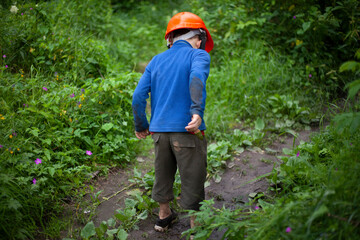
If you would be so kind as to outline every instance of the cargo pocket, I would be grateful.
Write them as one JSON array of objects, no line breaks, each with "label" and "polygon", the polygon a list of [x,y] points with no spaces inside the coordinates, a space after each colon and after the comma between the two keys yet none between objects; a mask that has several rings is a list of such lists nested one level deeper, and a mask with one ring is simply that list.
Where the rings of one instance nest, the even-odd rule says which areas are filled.
[{"label": "cargo pocket", "polygon": [[152,138],[154,142],[154,144],[158,143],[160,138],[160,134],[159,133],[155,133],[151,135]]},{"label": "cargo pocket", "polygon": [[182,135],[172,136],[171,139],[171,143],[173,147],[173,149],[177,152],[181,151],[181,149],[188,148],[195,148],[195,142],[193,136],[189,134],[190,135]]}]

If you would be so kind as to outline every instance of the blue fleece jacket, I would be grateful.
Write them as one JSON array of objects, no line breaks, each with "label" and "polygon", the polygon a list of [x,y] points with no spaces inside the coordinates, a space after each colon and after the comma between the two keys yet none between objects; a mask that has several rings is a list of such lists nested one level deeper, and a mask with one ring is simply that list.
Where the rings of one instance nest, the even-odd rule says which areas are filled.
[{"label": "blue fleece jacket", "polygon": [[[210,56],[205,50],[195,49],[186,41],[180,40],[175,43],[171,48],[164,52],[155,56],[147,66],[134,92],[132,104],[136,131],[141,132],[148,128],[152,132],[186,132],[185,128],[191,120],[193,114],[199,114],[203,120],[199,128],[201,130],[205,130],[205,124],[203,119],[205,107],[206,93],[206,81],[208,77],[210,68]],[[146,116],[145,110],[146,106],[146,100],[149,96],[151,92],[151,111],[150,128]]]}]

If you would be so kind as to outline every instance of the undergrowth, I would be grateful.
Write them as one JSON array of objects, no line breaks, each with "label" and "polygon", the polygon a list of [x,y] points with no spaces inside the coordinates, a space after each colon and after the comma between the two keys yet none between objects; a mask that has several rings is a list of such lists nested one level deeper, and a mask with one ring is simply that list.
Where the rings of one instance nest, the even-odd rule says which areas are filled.
[{"label": "undergrowth", "polygon": [[[59,238],[66,225],[56,220],[63,210],[63,205],[70,201],[80,201],[85,194],[92,194],[95,208],[99,194],[88,190],[80,191],[93,172],[107,173],[109,168],[116,166],[126,166],[132,162],[140,148],[135,140],[131,106],[131,97],[142,71],[154,55],[167,49],[163,38],[167,23],[174,14],[181,11],[191,11],[202,17],[213,37],[215,46],[211,54],[211,72],[206,84],[208,93],[205,120],[207,126],[209,178],[220,181],[226,162],[234,151],[240,152],[247,148],[263,147],[267,134],[296,134],[295,130],[319,124],[323,117],[322,109],[350,91],[346,104],[347,112],[331,115],[335,123],[321,134],[289,151],[290,157],[283,157],[284,163],[269,176],[278,199],[273,202],[257,199],[260,210],[239,209],[234,211],[211,208],[212,201],[203,202],[203,212],[197,213],[204,226],[197,229],[197,238],[204,239],[216,228],[224,228],[227,239],[235,239],[245,235],[252,239],[293,238],[353,238],[358,232],[359,215],[358,204],[358,192],[359,106],[357,101],[359,86],[359,51],[354,57],[354,53],[359,47],[359,2],[352,0],[316,3],[304,0],[293,4],[285,1],[186,1],[133,1],[57,0],[53,1],[3,1],[0,5],[0,131],[0,213],[7,218],[0,218],[0,235],[10,239]],[[77,238],[126,239],[127,233],[149,214],[156,205],[150,198],[152,171],[143,177],[135,171],[134,183],[146,190],[145,194],[134,192],[124,208],[114,213],[114,217],[96,226],[84,216],[80,217],[83,222],[88,222],[78,234]],[[176,180],[175,195],[179,193],[180,181]]]}]

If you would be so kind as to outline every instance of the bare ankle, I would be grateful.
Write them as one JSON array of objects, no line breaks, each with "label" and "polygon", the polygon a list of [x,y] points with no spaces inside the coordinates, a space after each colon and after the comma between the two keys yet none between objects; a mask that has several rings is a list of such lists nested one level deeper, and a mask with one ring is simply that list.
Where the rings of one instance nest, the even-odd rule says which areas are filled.
[{"label": "bare ankle", "polygon": [[171,215],[171,210],[169,204],[170,203],[159,203],[160,206],[159,211],[159,217],[160,219],[164,219]]},{"label": "bare ankle", "polygon": [[164,219],[171,215],[171,211],[167,212],[168,211],[164,212],[159,211],[159,217],[160,219]]}]

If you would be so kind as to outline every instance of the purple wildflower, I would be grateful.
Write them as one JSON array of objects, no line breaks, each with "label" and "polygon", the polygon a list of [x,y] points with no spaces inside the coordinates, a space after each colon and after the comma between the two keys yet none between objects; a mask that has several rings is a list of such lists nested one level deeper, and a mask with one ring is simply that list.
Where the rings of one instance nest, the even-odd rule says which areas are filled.
[{"label": "purple wildflower", "polygon": [[37,179],[36,181],[35,177],[32,182],[34,183],[32,184],[36,184]]},{"label": "purple wildflower", "polygon": [[312,74],[309,74],[309,78],[313,77],[312,76]]},{"label": "purple wildflower", "polygon": [[293,16],[293,19],[296,19],[296,16]]},{"label": "purple wildflower", "polygon": [[6,58],[6,55],[3,55],[3,58]]},{"label": "purple wildflower", "polygon": [[12,133],[13,136],[17,136],[17,133],[15,132]]},{"label": "purple wildflower", "polygon": [[34,161],[38,166],[38,164],[42,163],[42,160],[38,158]]},{"label": "purple wildflower", "polygon": [[30,8],[30,10],[33,10],[33,8]]},{"label": "purple wildflower", "polygon": [[293,230],[289,227],[287,227],[286,230],[287,233],[289,233]]},{"label": "purple wildflower", "polygon": [[49,90],[45,87],[43,87],[43,90],[47,91]]},{"label": "purple wildflower", "polygon": [[90,156],[91,154],[92,156],[92,152],[88,150],[87,149],[86,154]]},{"label": "purple wildflower", "polygon": [[255,206],[255,210],[258,210],[259,208],[259,206]]},{"label": "purple wildflower", "polygon": [[300,153],[299,150],[296,155],[296,157],[299,157]]},{"label": "purple wildflower", "polygon": [[24,13],[21,13],[21,15],[24,15]]},{"label": "purple wildflower", "polygon": [[80,90],[82,91],[80,92],[85,93],[85,90],[83,89]]},{"label": "purple wildflower", "polygon": [[3,148],[3,145],[0,145],[0,149]]},{"label": "purple wildflower", "polygon": [[8,65],[5,65],[5,68],[8,68]]},{"label": "purple wildflower", "polygon": [[81,103],[81,101],[80,101],[76,103],[78,104],[76,105],[80,105]]},{"label": "purple wildflower", "polygon": [[70,95],[71,98],[74,98],[75,96],[74,92],[73,94]]}]

